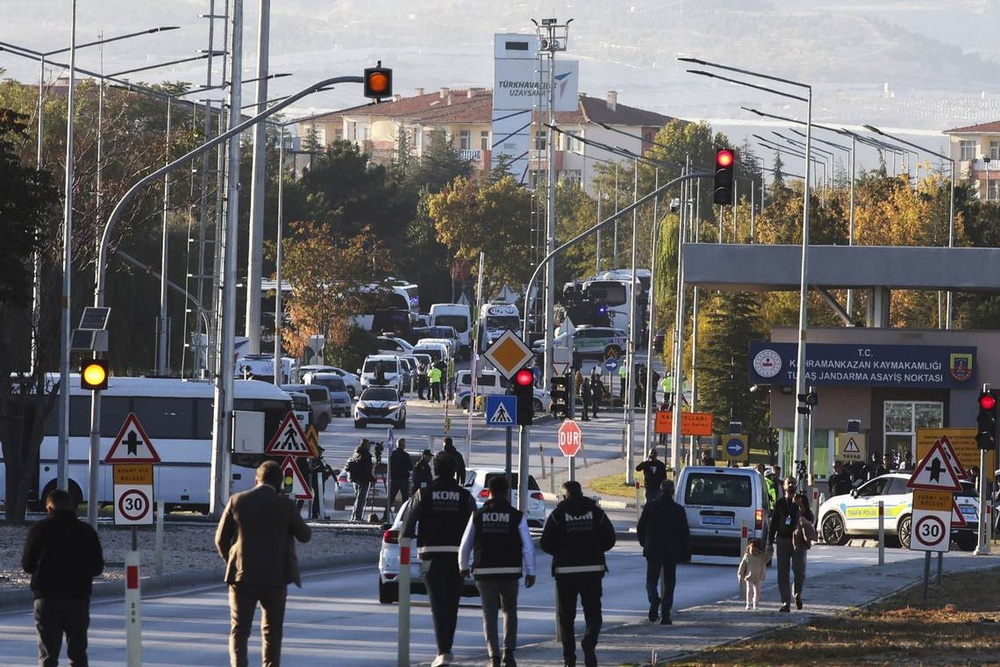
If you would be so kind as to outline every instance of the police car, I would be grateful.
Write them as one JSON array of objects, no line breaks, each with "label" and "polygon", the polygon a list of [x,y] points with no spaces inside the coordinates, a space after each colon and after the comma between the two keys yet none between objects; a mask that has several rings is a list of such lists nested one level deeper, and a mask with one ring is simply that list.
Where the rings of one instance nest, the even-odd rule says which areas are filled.
[{"label": "police car", "polygon": [[[911,473],[889,473],[870,480],[847,494],[832,497],[821,505],[818,516],[821,536],[826,544],[843,545],[852,537],[873,537],[878,535],[878,503],[883,502],[885,535],[898,539],[902,548],[909,549],[911,530],[912,490],[906,486]],[[954,496],[967,526],[952,528],[952,538],[962,550],[971,551],[977,546],[978,498],[973,483],[962,481],[963,490]]]},{"label": "police car", "polygon": [[[380,604],[390,604],[399,601],[399,538],[403,530],[406,515],[411,500],[407,500],[401,507],[391,525],[385,526],[380,544],[378,565],[379,575],[378,586],[379,600]],[[426,594],[426,589],[421,570],[421,561],[416,555],[416,538],[411,543],[411,593]],[[461,594],[465,597],[476,597],[480,594],[471,575],[464,580]]]},{"label": "police car", "polygon": [[[587,356],[605,358],[609,356],[621,357],[627,346],[627,334],[622,330],[609,327],[581,325],[574,331],[571,344],[567,342],[568,335],[564,332],[556,336],[553,341],[554,347],[571,347],[582,356]],[[539,355],[543,354],[544,341],[536,341],[532,350]]]}]

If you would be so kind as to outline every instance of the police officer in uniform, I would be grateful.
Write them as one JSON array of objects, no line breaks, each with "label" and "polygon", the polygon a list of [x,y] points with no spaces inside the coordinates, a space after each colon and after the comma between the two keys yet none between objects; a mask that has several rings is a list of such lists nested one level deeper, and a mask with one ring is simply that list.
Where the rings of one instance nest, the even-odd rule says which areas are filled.
[{"label": "police officer in uniform", "polygon": [[602,579],[606,570],[605,553],[613,547],[616,540],[613,526],[603,510],[591,499],[584,497],[579,482],[568,481],[562,484],[563,499],[550,514],[546,521],[540,543],[541,548],[552,556],[552,571],[555,581],[557,604],[556,616],[566,667],[576,667],[574,624],[577,598],[581,600],[586,628],[581,642],[585,667],[596,667],[598,663],[595,650],[602,623]]},{"label": "police officer in uniform", "polygon": [[[512,507],[509,501],[510,489],[505,476],[497,474],[488,481],[489,499],[472,516],[463,534],[459,555],[459,565],[463,578],[469,574],[471,555],[472,569],[482,602],[483,624],[490,667],[516,667],[514,653],[517,643],[517,601],[520,577],[524,574],[526,589],[535,584],[535,557],[533,544],[524,513]],[[498,612],[502,609],[504,616],[504,631],[502,657],[500,652],[497,626]]]},{"label": "police officer in uniform", "polygon": [[445,451],[435,454],[433,465],[435,480],[415,493],[405,524],[404,535],[410,537],[417,535],[417,554],[422,561],[428,561],[424,576],[432,614],[438,653],[431,667],[443,667],[452,663],[452,651],[463,579],[458,566],[458,555],[462,534],[476,506],[473,496],[455,481],[455,459]]}]

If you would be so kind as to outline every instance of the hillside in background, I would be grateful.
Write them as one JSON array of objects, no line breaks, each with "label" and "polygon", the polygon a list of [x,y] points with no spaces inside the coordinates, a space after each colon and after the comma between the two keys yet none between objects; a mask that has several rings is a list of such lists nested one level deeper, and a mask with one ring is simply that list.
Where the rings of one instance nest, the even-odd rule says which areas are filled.
[{"label": "hillside in background", "polygon": [[[813,84],[816,121],[934,130],[1000,118],[1000,92],[994,83],[999,48],[990,34],[1000,22],[1000,8],[986,0],[880,2],[788,0],[661,0],[628,4],[581,0],[542,15],[535,2],[484,3],[480,0],[383,0],[373,12],[372,3],[359,0],[283,0],[272,2],[272,71],[295,72],[296,76],[270,82],[272,96],[283,95],[324,77],[353,73],[379,59],[396,70],[396,91],[408,95],[415,88],[490,86],[492,82],[492,35],[497,32],[533,32],[532,18],[571,19],[569,51],[557,57],[581,59],[581,91],[597,97],[616,89],[621,102],[684,118],[742,119],[748,115],[738,109],[744,105],[800,116],[804,115],[795,102],[686,74],[676,55],[691,55]],[[81,67],[108,73],[188,56],[208,47],[208,21],[197,16],[210,13],[210,0],[173,0],[167,4],[105,0],[80,5],[78,23],[80,42],[169,23],[184,26],[168,36],[142,37],[83,52],[77,58]],[[69,15],[62,0],[0,0],[6,21],[0,28],[0,40],[44,51],[59,49],[68,44]],[[246,2],[245,78],[254,77],[258,2]],[[133,76],[138,79],[205,81],[205,66],[197,63]],[[315,110],[359,104],[359,91],[343,87],[308,100]],[[37,81],[37,65],[3,54],[0,63],[14,79]],[[216,49],[221,46],[221,22],[217,22]]]}]

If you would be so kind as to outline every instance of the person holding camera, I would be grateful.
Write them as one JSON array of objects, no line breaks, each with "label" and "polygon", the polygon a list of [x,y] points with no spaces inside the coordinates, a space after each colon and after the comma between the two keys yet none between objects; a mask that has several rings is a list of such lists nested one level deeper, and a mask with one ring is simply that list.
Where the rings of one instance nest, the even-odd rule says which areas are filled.
[{"label": "person holding camera", "polygon": [[370,440],[363,438],[346,464],[345,468],[355,489],[356,495],[351,518],[351,522],[361,522],[363,513],[369,490],[374,479],[374,465],[370,448]]},{"label": "person holding camera", "polygon": [[[778,587],[782,601],[779,612],[789,612],[792,595],[797,609],[802,609],[802,595],[806,570],[806,549],[794,549],[792,540],[793,534],[799,523],[799,516],[803,517],[811,523],[815,518],[804,495],[796,493],[797,484],[795,477],[787,477],[784,481],[784,496],[775,501],[768,532],[768,549],[776,549]],[[793,582],[790,590],[789,582],[790,570],[793,574]]]}]

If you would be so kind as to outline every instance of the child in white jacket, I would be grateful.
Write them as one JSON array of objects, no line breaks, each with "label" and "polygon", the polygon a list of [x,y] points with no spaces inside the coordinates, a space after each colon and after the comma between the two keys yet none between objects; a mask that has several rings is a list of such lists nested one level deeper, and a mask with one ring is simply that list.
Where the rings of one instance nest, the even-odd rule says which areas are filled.
[{"label": "child in white jacket", "polygon": [[746,610],[756,610],[760,589],[760,585],[766,576],[766,570],[767,556],[759,539],[751,539],[748,544],[746,552],[741,561],[737,572],[738,579],[746,584]]}]

